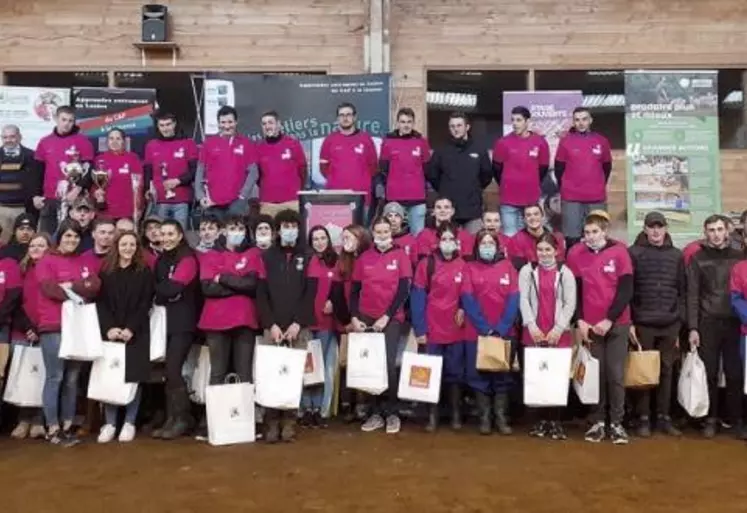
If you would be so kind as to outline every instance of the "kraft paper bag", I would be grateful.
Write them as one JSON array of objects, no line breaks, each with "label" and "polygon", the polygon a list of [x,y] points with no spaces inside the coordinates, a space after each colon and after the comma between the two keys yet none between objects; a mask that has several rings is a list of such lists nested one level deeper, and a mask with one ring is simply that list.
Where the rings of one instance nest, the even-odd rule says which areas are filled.
[{"label": "kraft paper bag", "polygon": [[624,386],[627,388],[650,388],[658,385],[660,376],[660,355],[659,351],[653,350],[644,351],[639,344],[636,349],[629,351],[626,359],[624,377]]},{"label": "kraft paper bag", "polygon": [[439,402],[443,361],[441,356],[405,352],[403,356],[398,391],[398,398],[407,401],[414,401],[435,404]]},{"label": "kraft paper bag", "polygon": [[42,356],[41,348],[37,346],[19,346],[14,347],[10,368],[7,379],[3,398],[5,402],[22,407],[42,407],[42,393],[46,374]]},{"label": "kraft paper bag", "polygon": [[495,372],[506,372],[511,371],[512,367],[511,356],[511,342],[498,337],[487,336],[485,337],[481,336],[478,339],[476,366],[477,370]]}]

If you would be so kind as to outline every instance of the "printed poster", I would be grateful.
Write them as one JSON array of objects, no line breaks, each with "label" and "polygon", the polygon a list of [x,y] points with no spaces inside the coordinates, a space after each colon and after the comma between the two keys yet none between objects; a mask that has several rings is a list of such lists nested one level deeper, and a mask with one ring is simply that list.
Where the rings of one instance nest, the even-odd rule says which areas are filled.
[{"label": "printed poster", "polygon": [[[572,126],[572,111],[583,104],[583,95],[581,91],[521,91],[517,92],[504,92],[503,97],[503,130],[504,136],[512,132],[511,111],[514,107],[523,106],[531,112],[530,130],[544,136],[548,143],[550,150],[550,164],[552,168],[560,139],[565,135]],[[544,207],[547,223],[558,231],[562,231],[561,220],[560,196],[553,170],[542,183],[542,192],[541,201]]]},{"label": "printed poster", "polygon": [[16,125],[20,128],[22,136],[22,144],[31,149],[35,149],[40,139],[50,133],[55,126],[54,115],[58,107],[70,104],[70,89],[60,88],[0,86],[0,118],[2,125],[11,124]]},{"label": "printed poster", "polygon": [[628,231],[631,240],[642,230],[644,216],[653,209],[662,212],[668,220],[669,230],[676,245],[681,245],[701,237],[704,218],[721,211],[721,188],[718,116],[718,84],[716,71],[657,71],[643,70],[626,72],[625,79],[626,114]]},{"label": "printed poster", "polygon": [[338,252],[342,245],[341,236],[345,227],[351,224],[362,224],[363,194],[351,192],[345,193],[337,191],[305,191],[300,194],[300,207],[302,219],[303,236],[307,238],[311,229],[316,226],[324,226],[329,233],[332,244]]}]

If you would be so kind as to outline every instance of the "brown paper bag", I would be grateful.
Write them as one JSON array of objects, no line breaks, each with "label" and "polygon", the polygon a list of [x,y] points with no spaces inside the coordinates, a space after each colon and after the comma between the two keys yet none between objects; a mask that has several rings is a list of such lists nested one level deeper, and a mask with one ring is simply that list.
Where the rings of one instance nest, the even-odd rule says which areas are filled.
[{"label": "brown paper bag", "polygon": [[339,365],[342,367],[346,366],[347,362],[348,352],[348,334],[342,334],[341,336],[339,350]]},{"label": "brown paper bag", "polygon": [[484,337],[480,336],[478,339],[476,366],[477,370],[496,372],[507,372],[511,370],[511,342],[498,337]]},{"label": "brown paper bag", "polygon": [[628,388],[650,388],[658,385],[660,377],[660,355],[659,351],[653,350],[644,351],[638,343],[637,348],[629,352],[627,356],[624,375],[624,386]]}]

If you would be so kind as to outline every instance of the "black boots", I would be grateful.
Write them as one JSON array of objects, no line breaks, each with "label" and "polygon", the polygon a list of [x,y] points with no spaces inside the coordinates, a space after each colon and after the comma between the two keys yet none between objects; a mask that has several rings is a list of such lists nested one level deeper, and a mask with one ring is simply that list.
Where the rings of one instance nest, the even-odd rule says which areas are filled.
[{"label": "black boots", "polygon": [[476,396],[479,414],[479,433],[482,435],[489,435],[492,433],[491,410],[490,397],[482,392],[476,392]]},{"label": "black boots", "polygon": [[428,406],[428,421],[425,428],[426,432],[430,433],[434,433],[438,429],[439,417],[439,411],[438,404],[433,404]]},{"label": "black boots", "polygon": [[296,411],[285,411],[274,409],[267,409],[265,415],[265,421],[266,429],[264,438],[267,443],[274,444],[282,440],[284,442],[291,442],[295,441],[296,433],[295,427],[296,423],[297,415]]},{"label": "black boots", "polygon": [[507,415],[508,405],[508,395],[504,393],[496,393],[493,398],[495,419],[495,426],[498,432],[502,435],[512,435],[512,430],[509,424]]},{"label": "black boots", "polygon": [[265,428],[265,433],[264,438],[267,443],[274,444],[280,441],[280,411],[275,409],[266,409],[264,418]]},{"label": "black boots", "polygon": [[461,414],[462,396],[462,390],[460,385],[456,384],[451,384],[449,387],[449,401],[451,412],[451,428],[457,431],[462,428],[462,418]]},{"label": "black boots", "polygon": [[166,440],[171,440],[179,438],[189,433],[194,428],[194,421],[190,413],[191,405],[185,389],[180,388],[167,391],[167,402],[169,413],[169,419],[164,427],[160,431],[160,438]]}]

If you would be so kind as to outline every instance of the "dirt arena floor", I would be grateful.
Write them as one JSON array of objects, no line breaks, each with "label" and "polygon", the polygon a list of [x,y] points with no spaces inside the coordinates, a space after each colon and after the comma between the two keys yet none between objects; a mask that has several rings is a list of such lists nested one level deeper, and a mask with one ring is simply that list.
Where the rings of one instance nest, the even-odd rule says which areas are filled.
[{"label": "dirt arena floor", "polygon": [[747,445],[724,436],[712,441],[699,440],[694,433],[678,441],[660,437],[618,448],[608,443],[593,445],[581,441],[581,431],[571,431],[572,441],[554,442],[530,439],[523,433],[510,438],[481,437],[471,431],[455,434],[445,430],[434,436],[426,435],[414,426],[408,426],[396,437],[378,433],[364,435],[347,426],[337,426],[327,431],[304,432],[296,444],[271,446],[261,444],[216,448],[187,439],[173,443],[140,439],[129,445],[113,443],[102,447],[92,442],[70,449],[50,447],[41,442],[15,442],[4,438],[0,443],[0,503],[3,511],[11,513],[122,512],[231,512],[346,512],[405,512],[640,513],[743,513],[747,511]]}]

